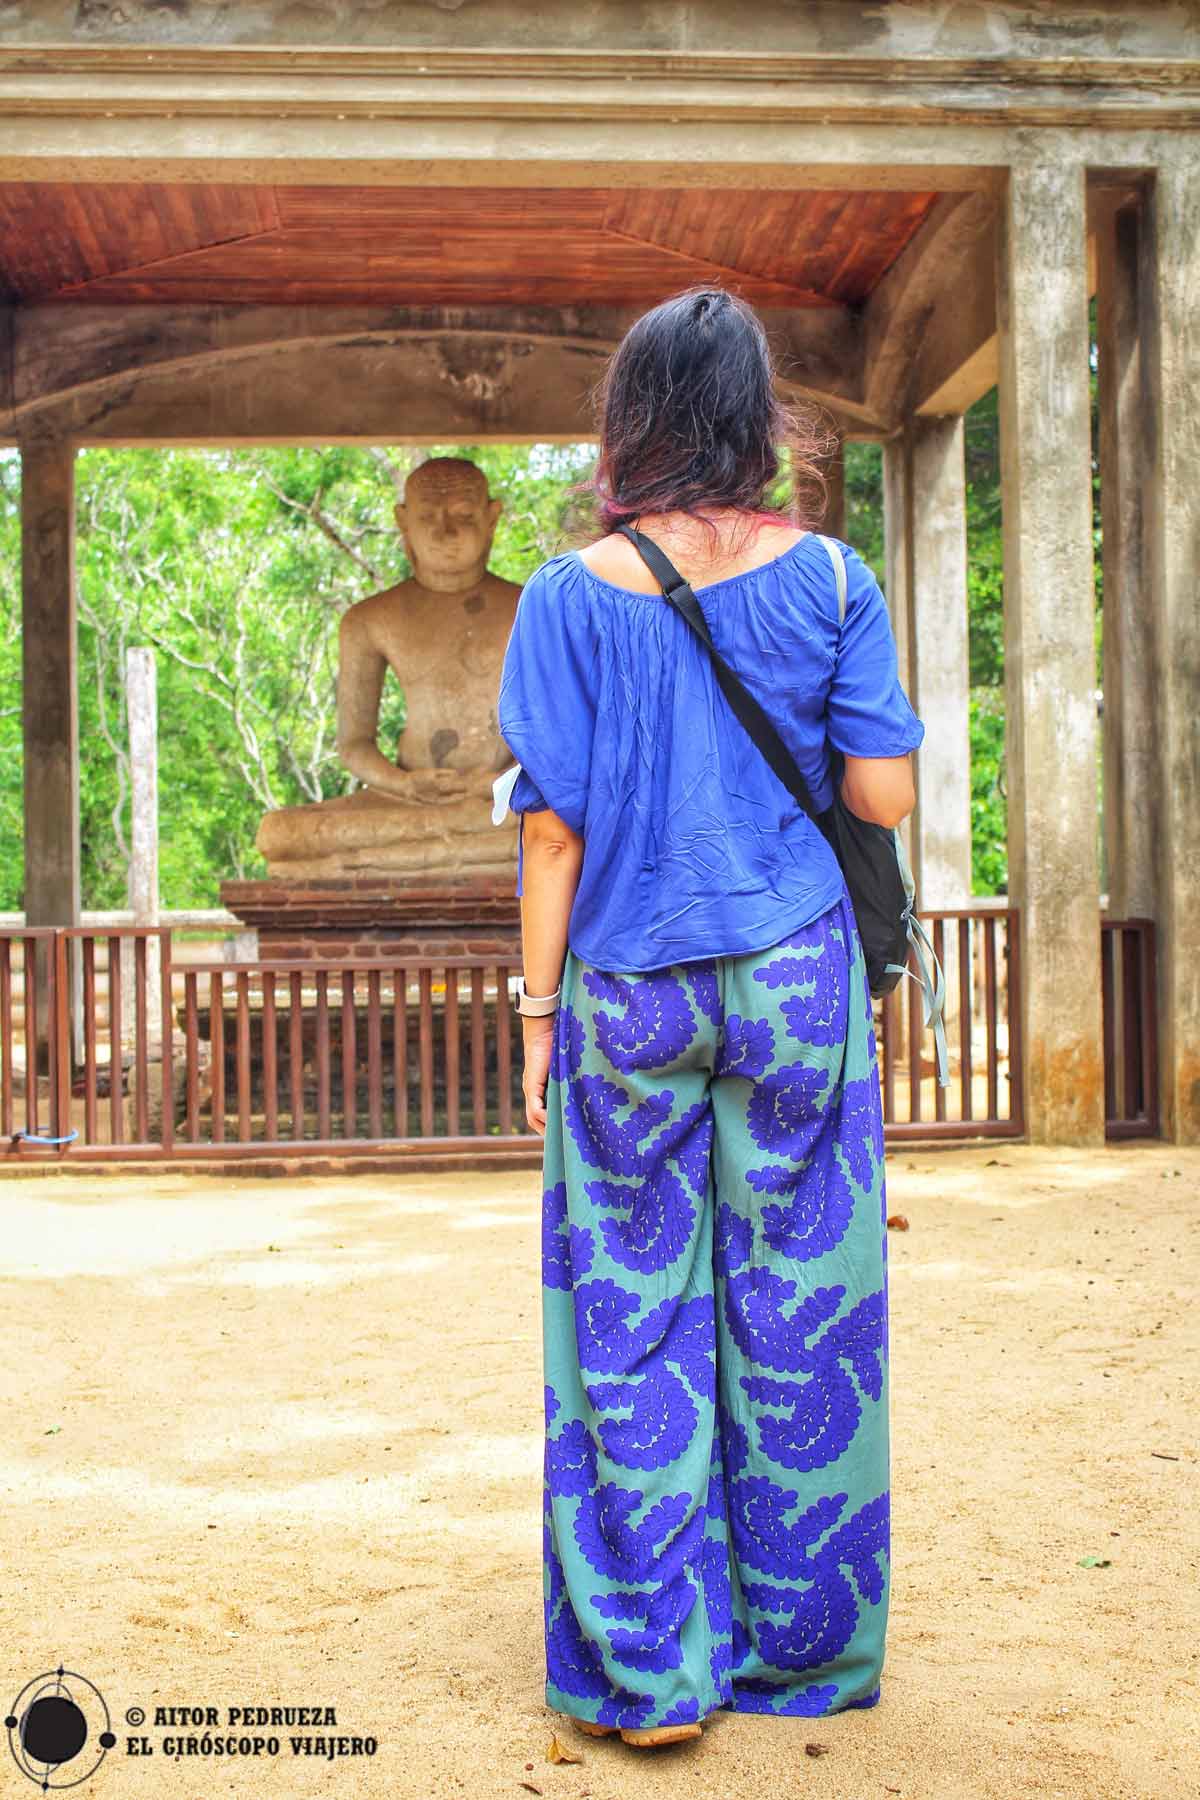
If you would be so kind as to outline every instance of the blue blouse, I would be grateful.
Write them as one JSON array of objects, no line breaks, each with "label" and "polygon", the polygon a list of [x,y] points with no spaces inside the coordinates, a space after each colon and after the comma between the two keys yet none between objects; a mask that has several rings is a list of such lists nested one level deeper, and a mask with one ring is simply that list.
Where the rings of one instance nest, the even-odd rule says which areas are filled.
[{"label": "blue blouse", "polygon": [[[550,807],[585,841],[582,869],[568,927],[568,944],[579,958],[605,970],[636,973],[686,961],[763,950],[822,914],[842,896],[845,880],[829,843],[766,763],[716,685],[708,651],[664,597],[623,589],[595,575],[575,552],[552,557],[531,575],[520,595],[503,665],[498,701],[498,729],[519,763],[496,781],[494,819]],[[898,680],[896,647],[884,596],[865,561],[844,543],[848,596],[840,630],[834,567],[824,545],[811,533],[761,567],[694,590],[715,645],[771,717],[805,775],[818,810],[832,802],[831,745],[848,755],[897,757],[919,746],[925,733]],[[517,895],[522,892],[521,844],[518,840]]]}]

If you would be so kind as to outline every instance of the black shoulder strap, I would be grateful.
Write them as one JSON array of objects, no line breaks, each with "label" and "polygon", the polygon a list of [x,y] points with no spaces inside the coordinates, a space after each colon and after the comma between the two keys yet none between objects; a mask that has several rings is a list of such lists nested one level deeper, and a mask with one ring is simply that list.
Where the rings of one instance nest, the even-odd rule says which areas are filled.
[{"label": "black shoulder strap", "polygon": [[695,594],[659,546],[652,540],[626,523],[616,527],[637,549],[662,588],[666,599],[681,613],[707,647],[714,666],[715,677],[737,717],[780,781],[818,826],[821,820],[801,770],[767,714],[717,651]]}]

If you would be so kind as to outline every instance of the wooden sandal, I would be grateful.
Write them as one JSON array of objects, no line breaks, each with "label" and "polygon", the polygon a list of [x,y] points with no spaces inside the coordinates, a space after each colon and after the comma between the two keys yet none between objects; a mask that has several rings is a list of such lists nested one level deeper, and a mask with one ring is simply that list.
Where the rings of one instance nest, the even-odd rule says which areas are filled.
[{"label": "wooden sandal", "polygon": [[699,1738],[703,1734],[700,1722],[688,1722],[649,1728],[621,1728],[620,1734],[623,1742],[640,1747],[654,1747]]},{"label": "wooden sandal", "polygon": [[697,1722],[682,1723],[648,1728],[619,1728],[613,1725],[601,1724],[572,1717],[570,1722],[585,1735],[600,1737],[618,1732],[625,1743],[639,1747],[654,1747],[697,1738],[702,1735],[702,1726]]}]

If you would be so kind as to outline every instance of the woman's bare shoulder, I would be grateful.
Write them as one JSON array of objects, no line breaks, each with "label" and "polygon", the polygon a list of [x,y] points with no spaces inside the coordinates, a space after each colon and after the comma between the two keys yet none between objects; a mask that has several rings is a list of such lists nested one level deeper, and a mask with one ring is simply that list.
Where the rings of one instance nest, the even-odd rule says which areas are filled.
[{"label": "woman's bare shoulder", "polygon": [[[688,522],[687,535],[670,530],[652,533],[683,573],[695,583],[748,572],[778,558],[809,533],[785,520],[757,520],[748,537],[739,531],[728,548],[714,550]],[[658,585],[635,546],[617,531],[583,546],[577,553],[586,566],[602,579],[636,592],[657,593]]]},{"label": "woman's bare shoulder", "polygon": [[636,592],[657,593],[660,588],[636,548],[620,532],[613,532],[584,546],[576,552],[586,566],[601,579]]}]

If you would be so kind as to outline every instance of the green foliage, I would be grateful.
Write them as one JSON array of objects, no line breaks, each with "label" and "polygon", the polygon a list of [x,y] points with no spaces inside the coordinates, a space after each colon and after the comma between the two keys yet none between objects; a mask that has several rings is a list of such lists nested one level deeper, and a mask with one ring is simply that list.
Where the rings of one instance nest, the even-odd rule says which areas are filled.
[{"label": "green foliage", "polygon": [[969,722],[971,766],[971,810],[973,891],[977,894],[995,895],[1007,893],[1006,793],[1004,784],[1005,768],[1005,713],[1003,688],[981,685],[970,689]]},{"label": "green foliage", "polygon": [[846,518],[845,542],[851,543],[872,570],[881,586],[886,586],[883,519],[883,468],[882,447],[874,442],[846,442],[844,449],[845,512]]},{"label": "green foliage", "polygon": [[964,428],[968,557],[968,635],[969,731],[971,770],[972,884],[976,894],[999,895],[1007,892],[1007,806],[1005,751],[1003,561],[997,391],[993,389],[966,414]]}]

